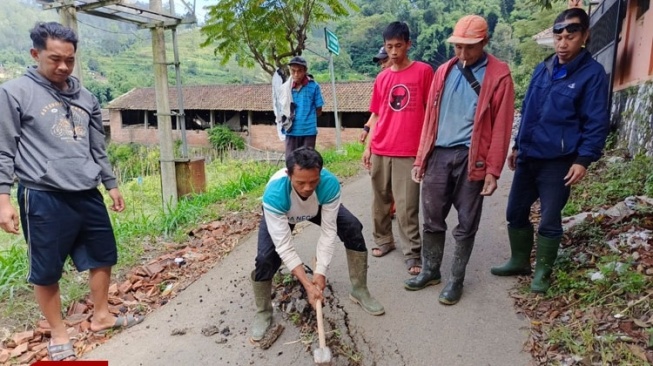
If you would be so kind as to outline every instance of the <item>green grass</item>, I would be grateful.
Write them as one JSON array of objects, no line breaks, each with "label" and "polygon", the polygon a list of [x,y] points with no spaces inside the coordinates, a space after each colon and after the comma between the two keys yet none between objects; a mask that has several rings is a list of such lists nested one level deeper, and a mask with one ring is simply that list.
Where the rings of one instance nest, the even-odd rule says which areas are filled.
[{"label": "green grass", "polygon": [[[632,228],[638,231],[653,228],[653,212],[650,208],[638,206],[635,214],[615,224],[605,217],[600,217],[581,223],[566,231],[555,267],[552,286],[544,296],[530,296],[520,307],[525,314],[542,325],[532,331],[532,342],[542,346],[533,350],[538,356],[539,364],[554,365],[565,364],[574,357],[582,358],[586,364],[615,365],[644,365],[648,364],[637,351],[648,349],[653,345],[653,327],[648,324],[639,326],[644,337],[632,337],[620,327],[627,329],[629,322],[650,318],[653,301],[650,297],[651,276],[647,262],[641,260],[642,250],[634,257],[635,249],[623,242],[613,244],[619,251],[613,250],[605,243]],[[563,214],[568,215],[610,207],[630,196],[643,195],[653,196],[653,159],[642,155],[620,162],[609,163],[607,157],[593,165],[582,182],[572,188],[572,196]],[[527,286],[531,281],[523,281]]]},{"label": "green grass", "polygon": [[[186,199],[181,199],[175,209],[167,214],[163,209],[160,180],[159,175],[132,178],[119,184],[127,205],[126,210],[121,213],[109,212],[118,244],[119,263],[114,270],[118,273],[139,263],[147,251],[162,251],[161,241],[183,241],[191,229],[203,223],[218,219],[226,212],[246,212],[258,209],[263,190],[270,176],[285,165],[265,162],[216,159],[206,165],[205,169],[207,186],[206,192]],[[0,314],[3,319],[11,317],[14,325],[29,324],[38,313],[30,293],[30,287],[25,281],[28,269],[26,246],[22,237],[1,233],[0,242],[4,244],[0,249],[0,300]],[[325,162],[325,167],[341,178],[347,178],[360,172],[360,159],[363,149],[359,143],[343,146],[343,152],[328,150],[322,152]],[[86,275],[78,273],[68,266],[60,284],[64,306],[75,300],[82,298],[87,292]],[[102,188],[107,205],[112,201]]]},{"label": "green grass", "polygon": [[589,167],[587,176],[578,184],[572,187],[572,193],[568,202],[563,211],[563,216],[570,216],[578,213],[605,206],[611,206],[629,196],[638,195],[644,195],[653,196],[653,158],[643,155],[639,155],[623,162],[611,163],[604,158]]},{"label": "green grass", "polygon": [[25,281],[28,269],[28,264],[26,252],[26,245],[22,236],[13,236],[11,241],[8,241],[8,245],[0,252],[0,299],[5,298],[13,298],[15,294],[28,289],[28,285]]}]

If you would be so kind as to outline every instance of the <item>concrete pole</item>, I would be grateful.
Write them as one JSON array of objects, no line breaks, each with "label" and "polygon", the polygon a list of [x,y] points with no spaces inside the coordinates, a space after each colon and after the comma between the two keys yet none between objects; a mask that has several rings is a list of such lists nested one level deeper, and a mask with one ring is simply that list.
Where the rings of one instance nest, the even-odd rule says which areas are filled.
[{"label": "concrete pole", "polygon": [[[182,151],[182,158],[187,160],[189,155],[186,131],[186,119],[183,100],[183,94],[181,78],[180,63],[178,48],[177,35],[176,26],[171,29],[173,45],[174,62],[176,77],[176,83],[178,102],[178,113],[176,117],[177,129],[181,129]],[[170,0],[170,7],[171,15],[175,16],[175,7],[174,0]]]},{"label": "concrete pole", "polygon": [[[61,24],[72,29],[79,38],[78,26],[77,15],[76,10],[74,6],[65,6],[59,10],[60,20]],[[80,55],[79,42],[78,43],[75,58],[75,62],[72,75],[79,79],[80,83],[82,82],[81,64],[82,64]]]},{"label": "concrete pole", "polygon": [[[157,110],[157,119],[160,150],[161,181],[162,187],[163,208],[165,212],[169,212],[176,207],[178,200],[173,146],[171,114],[168,97],[168,78],[165,47],[164,28],[161,26],[152,28],[152,42],[153,58],[154,80]],[[161,0],[150,0],[150,10],[162,13],[162,4]]]}]

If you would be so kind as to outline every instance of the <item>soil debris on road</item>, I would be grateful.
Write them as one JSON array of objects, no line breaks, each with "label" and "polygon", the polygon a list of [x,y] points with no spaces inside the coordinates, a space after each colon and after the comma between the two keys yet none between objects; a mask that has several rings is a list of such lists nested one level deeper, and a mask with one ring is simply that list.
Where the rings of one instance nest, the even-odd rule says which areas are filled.
[{"label": "soil debris on road", "polygon": [[[162,243],[163,252],[151,252],[152,259],[130,269],[120,276],[121,280],[110,285],[109,290],[109,310],[116,315],[129,313],[143,316],[164,305],[209,270],[234,248],[241,238],[255,230],[260,219],[260,214],[255,212],[234,212],[218,220],[201,225],[188,233],[188,240],[183,243]],[[46,320],[41,320],[31,327],[30,333],[18,333],[0,341],[0,366],[28,363],[47,359],[46,346],[50,339],[50,327]],[[76,355],[80,357],[108,340],[116,331],[108,332],[102,336],[90,333],[90,322],[94,305],[87,294],[85,298],[71,303],[65,313],[65,322],[74,345]],[[184,335],[189,329],[174,329],[172,335]],[[226,337],[232,334],[227,326],[219,332]]]}]

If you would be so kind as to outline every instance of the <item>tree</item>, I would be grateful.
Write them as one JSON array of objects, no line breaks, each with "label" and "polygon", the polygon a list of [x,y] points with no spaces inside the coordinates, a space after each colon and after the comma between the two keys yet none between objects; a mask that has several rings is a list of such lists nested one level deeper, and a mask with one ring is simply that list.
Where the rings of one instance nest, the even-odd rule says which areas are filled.
[{"label": "tree", "polygon": [[514,65],[514,61],[517,49],[519,45],[519,40],[513,38],[513,32],[512,27],[508,24],[500,21],[495,28],[489,45],[487,49],[489,53],[490,53],[502,60]]},{"label": "tree", "polygon": [[254,67],[256,63],[271,76],[277,68],[285,66],[284,59],[301,54],[306,47],[307,32],[325,22],[348,16],[350,10],[359,10],[353,0],[221,0],[215,5],[209,7],[206,23],[200,30],[206,38],[201,47],[215,45],[214,53],[222,55],[221,64],[225,64],[233,57],[241,67]]},{"label": "tree", "polygon": [[542,10],[547,10],[551,9],[561,3],[566,3],[566,1],[564,0],[530,0],[530,3],[538,7]]}]

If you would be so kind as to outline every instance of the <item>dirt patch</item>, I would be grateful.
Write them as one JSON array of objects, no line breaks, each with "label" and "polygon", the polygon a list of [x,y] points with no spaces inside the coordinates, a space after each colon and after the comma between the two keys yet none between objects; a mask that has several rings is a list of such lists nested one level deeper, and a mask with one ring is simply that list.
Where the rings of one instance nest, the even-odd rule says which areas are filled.
[{"label": "dirt patch", "polygon": [[[281,314],[282,318],[298,327],[300,331],[300,339],[296,342],[301,342],[304,346],[305,350],[310,353],[319,348],[318,339],[316,313],[307,301],[307,296],[303,287],[299,281],[290,274],[280,271],[275,276],[273,282],[273,307],[276,314]],[[331,285],[327,283],[324,293],[325,300],[323,310],[326,345],[332,350],[332,365],[336,366],[345,365],[355,366],[360,364],[362,357],[358,349],[357,344],[349,329],[349,315],[340,303],[340,299],[333,295]],[[312,272],[308,267],[307,272]]]}]

